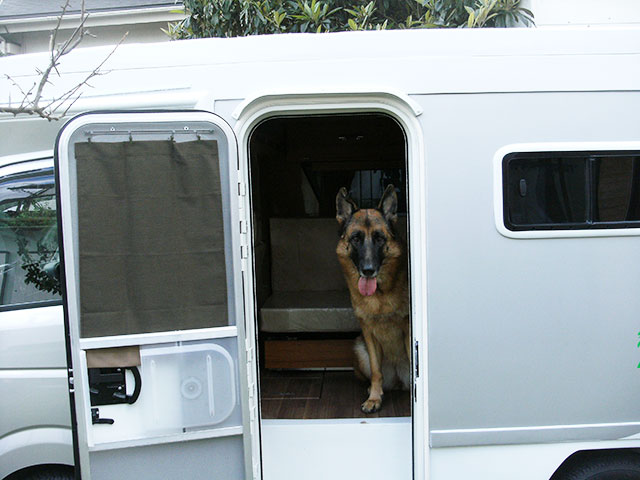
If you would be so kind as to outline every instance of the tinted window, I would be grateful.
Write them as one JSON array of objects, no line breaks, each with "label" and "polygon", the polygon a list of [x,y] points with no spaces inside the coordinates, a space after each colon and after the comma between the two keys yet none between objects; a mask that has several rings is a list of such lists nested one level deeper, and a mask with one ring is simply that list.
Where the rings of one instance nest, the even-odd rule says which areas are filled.
[{"label": "tinted window", "polygon": [[627,222],[640,220],[640,214],[638,194],[638,189],[640,157],[625,156],[627,157],[612,157],[596,159],[593,166],[594,174],[594,190],[595,200],[594,221],[601,222]]},{"label": "tinted window", "polygon": [[60,286],[57,276],[59,258],[57,230],[55,188],[52,168],[33,169],[19,172],[12,166],[12,173],[0,177],[0,296],[2,305],[8,305],[56,300],[60,300]]},{"label": "tinted window", "polygon": [[640,156],[605,152],[538,152],[509,154],[503,162],[504,215],[505,226],[512,230],[520,230],[570,228],[616,228],[639,225],[632,223],[640,220],[640,201],[638,187],[638,171]]}]

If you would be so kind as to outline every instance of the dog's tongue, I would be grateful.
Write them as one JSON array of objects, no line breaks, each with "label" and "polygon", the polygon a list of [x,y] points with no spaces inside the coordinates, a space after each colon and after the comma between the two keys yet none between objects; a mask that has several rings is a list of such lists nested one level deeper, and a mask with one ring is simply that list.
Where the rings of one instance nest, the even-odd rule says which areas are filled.
[{"label": "dog's tongue", "polygon": [[377,282],[375,277],[370,278],[366,277],[360,277],[358,283],[359,292],[364,296],[370,296],[374,294],[376,290],[377,286]]}]

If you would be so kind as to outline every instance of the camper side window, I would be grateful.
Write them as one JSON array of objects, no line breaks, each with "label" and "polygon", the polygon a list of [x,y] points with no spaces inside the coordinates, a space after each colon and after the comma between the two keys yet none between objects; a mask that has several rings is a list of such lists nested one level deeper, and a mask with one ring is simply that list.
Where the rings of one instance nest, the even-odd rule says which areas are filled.
[{"label": "camper side window", "polygon": [[537,152],[533,153],[511,153],[503,159],[504,226],[513,231],[568,229],[591,229],[640,227],[640,152]]},{"label": "camper side window", "polygon": [[7,167],[8,172],[3,176],[0,170],[0,294],[1,306],[15,305],[28,303],[56,301],[60,301],[60,285],[58,277],[59,257],[57,230],[55,187],[52,167],[50,167],[22,170]]}]

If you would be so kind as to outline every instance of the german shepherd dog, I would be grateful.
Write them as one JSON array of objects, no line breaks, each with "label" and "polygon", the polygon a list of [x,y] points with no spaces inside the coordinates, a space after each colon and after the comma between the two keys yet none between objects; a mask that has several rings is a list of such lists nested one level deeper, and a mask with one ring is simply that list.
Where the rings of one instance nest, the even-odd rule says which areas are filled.
[{"label": "german shepherd dog", "polygon": [[355,356],[355,370],[357,375],[370,381],[369,396],[361,406],[362,412],[371,413],[380,410],[384,389],[402,388],[410,389],[410,366],[411,336],[409,320],[409,303],[406,246],[396,232],[397,210],[398,201],[393,185],[388,185],[376,209],[359,209],[343,186],[338,193],[336,199],[336,216],[340,230],[340,238],[336,250],[349,290],[353,308],[362,330],[362,336],[357,338],[354,346]]}]

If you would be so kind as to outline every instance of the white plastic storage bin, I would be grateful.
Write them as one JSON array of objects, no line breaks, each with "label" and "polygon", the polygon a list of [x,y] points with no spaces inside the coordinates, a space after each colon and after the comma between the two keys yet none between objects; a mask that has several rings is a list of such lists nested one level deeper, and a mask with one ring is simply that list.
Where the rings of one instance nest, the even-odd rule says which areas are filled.
[{"label": "white plastic storage bin", "polygon": [[224,347],[211,343],[141,348],[143,388],[147,392],[146,429],[160,433],[171,433],[186,430],[195,430],[219,425],[230,417],[238,403],[236,380],[236,366],[232,357]]}]

